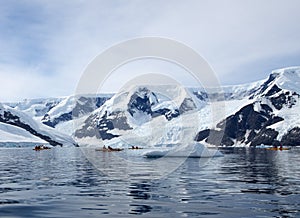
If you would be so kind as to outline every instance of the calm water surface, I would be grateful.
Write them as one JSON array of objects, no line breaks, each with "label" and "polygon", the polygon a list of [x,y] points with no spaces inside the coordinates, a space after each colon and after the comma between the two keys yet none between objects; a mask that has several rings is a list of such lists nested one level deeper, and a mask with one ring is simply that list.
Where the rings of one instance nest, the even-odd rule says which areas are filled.
[{"label": "calm water surface", "polygon": [[[56,148],[37,152],[29,148],[0,148],[0,217],[122,217],[136,216],[153,217],[300,217],[300,149],[296,148],[288,151],[270,151],[262,149],[231,149],[223,150],[224,157],[210,159],[205,165],[199,164],[199,159],[195,158],[188,159],[176,170],[163,178],[153,180],[147,177],[147,168],[142,176],[132,174],[127,178],[110,177],[98,170],[88,161],[79,148]],[[103,160],[103,153],[99,152],[99,160],[109,163],[114,161],[115,155],[107,155]],[[140,157],[140,161],[150,161]],[[163,161],[171,161],[166,157]]]}]

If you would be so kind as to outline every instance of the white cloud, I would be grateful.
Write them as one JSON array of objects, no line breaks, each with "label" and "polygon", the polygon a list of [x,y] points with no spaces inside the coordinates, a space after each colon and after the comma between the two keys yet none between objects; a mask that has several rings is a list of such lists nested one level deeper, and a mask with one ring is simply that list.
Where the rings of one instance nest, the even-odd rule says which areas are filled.
[{"label": "white cloud", "polygon": [[[16,99],[33,97],[63,95],[72,94],[83,70],[92,59],[105,49],[121,41],[141,36],[161,36],[171,38],[187,44],[205,57],[216,71],[222,82],[231,83],[247,82],[248,75],[255,79],[262,79],[268,74],[263,67],[257,72],[257,68],[248,66],[268,66],[268,69],[280,65],[271,60],[281,60],[282,65],[295,62],[296,58],[289,62],[286,61],[287,57],[300,55],[300,31],[298,27],[300,2],[296,0],[258,1],[259,0],[245,1],[234,0],[228,1],[219,1],[215,0],[205,1],[137,1],[133,0],[121,1],[44,1],[32,0],[20,2],[16,1],[0,6],[0,38],[1,54],[0,61],[1,77],[4,85],[0,86],[1,99]],[[119,79],[126,80],[127,76],[123,73]],[[242,71],[243,76],[238,76]],[[265,71],[264,75],[258,74]],[[14,88],[8,84],[14,84]]]},{"label": "white cloud", "polygon": [[[298,10],[300,3],[296,1],[193,1],[193,7],[185,2],[178,4],[170,4],[169,9],[154,20],[152,24],[145,29],[145,34],[150,34],[161,35],[179,40],[189,45],[195,49],[206,58],[216,70],[220,78],[228,77],[234,70],[250,63],[258,62],[281,55],[289,55],[300,52],[300,42],[299,44],[300,30],[297,28],[300,17]],[[250,71],[252,74],[251,69],[245,69],[245,73]]]}]

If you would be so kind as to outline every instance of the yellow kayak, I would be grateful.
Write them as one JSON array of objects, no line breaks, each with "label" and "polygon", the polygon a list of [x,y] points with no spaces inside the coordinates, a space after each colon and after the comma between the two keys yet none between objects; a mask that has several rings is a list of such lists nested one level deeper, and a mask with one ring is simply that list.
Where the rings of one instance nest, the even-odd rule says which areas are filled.
[{"label": "yellow kayak", "polygon": [[281,150],[279,151],[284,150],[290,150],[290,148],[284,147],[282,148],[278,147],[280,148],[272,147],[270,148],[265,148],[268,150]]}]

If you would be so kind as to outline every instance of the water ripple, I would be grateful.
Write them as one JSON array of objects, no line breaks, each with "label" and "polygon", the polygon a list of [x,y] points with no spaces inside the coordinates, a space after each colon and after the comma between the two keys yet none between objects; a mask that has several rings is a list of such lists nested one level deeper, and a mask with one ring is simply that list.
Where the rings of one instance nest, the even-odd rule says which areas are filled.
[{"label": "water ripple", "polygon": [[[175,171],[160,180],[153,180],[150,176],[149,168],[145,167],[143,173],[134,173],[134,169],[125,177],[118,178],[119,171],[111,172],[115,177],[109,177],[96,169],[85,157],[78,148],[55,148],[45,152],[34,152],[30,148],[10,149],[0,149],[0,217],[98,217],[103,215],[113,217],[127,217],[131,215],[142,215],[146,217],[186,216],[191,217],[240,217],[242,213],[244,217],[300,217],[300,167],[296,164],[300,157],[300,149],[295,149],[285,152],[271,152],[261,149],[224,149],[224,157],[212,159],[206,166],[199,164],[199,159],[189,159]],[[115,163],[114,156],[107,156],[107,165]],[[147,161],[142,158],[137,158],[139,162]],[[138,171],[141,172],[141,164]]]}]

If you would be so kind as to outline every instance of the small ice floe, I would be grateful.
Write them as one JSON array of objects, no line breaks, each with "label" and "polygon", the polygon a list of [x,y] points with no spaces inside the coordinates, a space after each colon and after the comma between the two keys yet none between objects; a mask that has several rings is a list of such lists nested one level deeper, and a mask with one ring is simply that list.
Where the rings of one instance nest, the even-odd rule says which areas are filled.
[{"label": "small ice floe", "polygon": [[196,158],[200,158],[219,157],[224,155],[221,152],[216,149],[210,149],[200,143],[192,143],[194,144],[184,145],[180,145],[170,148],[158,148],[147,150],[147,151],[143,153],[143,156],[148,158],[169,157],[183,157]]}]

